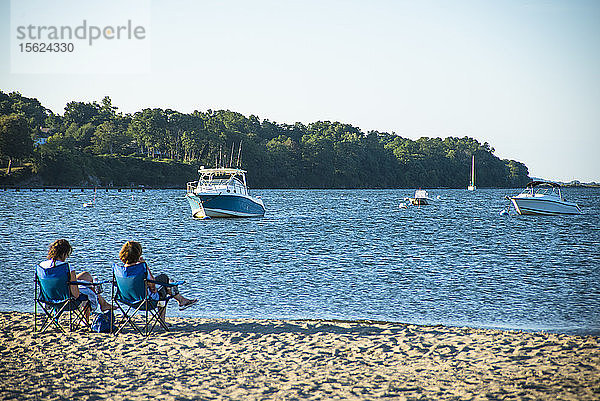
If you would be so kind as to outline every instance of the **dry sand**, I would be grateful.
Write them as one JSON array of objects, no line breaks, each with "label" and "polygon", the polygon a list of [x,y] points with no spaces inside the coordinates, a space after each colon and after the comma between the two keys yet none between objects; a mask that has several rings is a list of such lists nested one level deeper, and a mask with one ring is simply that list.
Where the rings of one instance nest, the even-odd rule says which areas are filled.
[{"label": "dry sand", "polygon": [[539,333],[362,322],[196,319],[167,319],[173,325],[170,333],[159,332],[146,339],[129,331],[118,336],[82,332],[59,335],[53,332],[41,335],[33,333],[33,315],[24,313],[0,313],[1,340],[0,399],[37,400],[86,400],[109,399],[117,400],[262,399],[489,399],[600,399],[600,351],[598,338]]}]

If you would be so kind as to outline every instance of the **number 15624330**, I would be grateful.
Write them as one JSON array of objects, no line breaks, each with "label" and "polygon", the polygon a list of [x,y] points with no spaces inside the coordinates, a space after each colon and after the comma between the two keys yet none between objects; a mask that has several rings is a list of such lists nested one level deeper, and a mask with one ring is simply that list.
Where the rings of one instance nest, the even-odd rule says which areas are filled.
[{"label": "number 15624330", "polygon": [[21,52],[32,53],[53,53],[74,52],[74,44],[69,42],[55,43],[47,43],[43,42],[39,43],[31,43],[19,43],[19,48]]}]

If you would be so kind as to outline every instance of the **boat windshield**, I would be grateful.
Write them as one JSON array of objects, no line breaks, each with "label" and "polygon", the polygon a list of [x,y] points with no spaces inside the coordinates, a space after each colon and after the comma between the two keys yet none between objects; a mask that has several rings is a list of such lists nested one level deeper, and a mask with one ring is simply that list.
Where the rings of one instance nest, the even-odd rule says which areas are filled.
[{"label": "boat windshield", "polygon": [[215,191],[224,191],[234,193],[243,194],[247,194],[247,191],[243,183],[237,176],[233,175],[218,175],[206,174],[201,177],[199,183],[198,188],[202,190]]},{"label": "boat windshield", "polygon": [[539,185],[537,186],[528,186],[522,193],[523,195],[532,196],[552,196],[561,197],[560,191],[559,187],[552,186],[548,185]]},{"label": "boat windshield", "polygon": [[231,180],[235,178],[235,175],[219,174],[203,174],[200,178],[201,183],[204,185],[227,185]]},{"label": "boat windshield", "polygon": [[227,185],[229,181],[229,179],[223,178],[218,178],[210,179],[212,178],[208,178],[206,179],[202,179],[202,184],[205,185],[213,185],[217,186],[222,185]]},{"label": "boat windshield", "polygon": [[544,195],[549,196],[559,196],[557,188],[553,187],[543,186],[538,186],[535,191],[535,195],[542,196]]}]

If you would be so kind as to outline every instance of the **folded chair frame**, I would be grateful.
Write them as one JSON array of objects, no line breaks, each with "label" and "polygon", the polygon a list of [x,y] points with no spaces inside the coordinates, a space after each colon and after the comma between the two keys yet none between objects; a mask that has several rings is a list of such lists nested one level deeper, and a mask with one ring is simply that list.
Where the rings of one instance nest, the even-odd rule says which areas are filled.
[{"label": "folded chair frame", "polygon": [[[159,325],[166,331],[170,331],[165,321],[161,320],[161,316],[166,309],[168,302],[174,296],[168,295],[165,299],[157,300],[152,299],[147,295],[142,301],[130,302],[119,299],[117,282],[113,271],[113,289],[112,298],[113,304],[117,306],[122,315],[121,319],[117,322],[115,334],[121,333],[124,328],[129,325],[138,333],[146,337]],[[156,284],[168,288],[175,287],[185,282],[165,283],[161,281],[146,279],[144,281],[145,293],[148,294],[148,283]],[[133,318],[140,312],[144,314],[144,326],[141,330]]]},{"label": "folded chair frame", "polygon": [[[80,328],[82,323],[85,328],[91,330],[91,325],[87,318],[90,315],[91,309],[89,301],[80,301],[72,296],[67,299],[55,301],[43,299],[42,296],[41,286],[37,273],[35,276],[35,292],[34,331],[38,332],[38,304],[44,313],[39,333],[43,333],[53,326],[61,332],[66,334],[66,330],[60,322],[61,318],[65,312],[68,312],[69,331],[74,331]],[[103,283],[93,283],[78,281],[67,281],[66,286],[77,285],[97,286]]]}]

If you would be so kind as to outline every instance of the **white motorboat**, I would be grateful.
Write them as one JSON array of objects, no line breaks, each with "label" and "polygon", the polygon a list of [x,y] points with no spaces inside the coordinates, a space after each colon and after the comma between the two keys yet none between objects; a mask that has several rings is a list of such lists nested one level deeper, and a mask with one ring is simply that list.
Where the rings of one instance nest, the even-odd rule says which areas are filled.
[{"label": "white motorboat", "polygon": [[523,215],[547,215],[570,214],[580,214],[583,213],[576,203],[567,201],[562,197],[560,185],[553,182],[533,181],[528,183],[524,191],[518,195],[513,197],[509,197],[518,214]]},{"label": "white motorboat", "polygon": [[408,201],[413,205],[418,205],[416,206],[424,205],[428,205],[430,201],[432,201],[431,197],[430,199],[426,190],[424,190],[420,189],[415,191],[415,193],[414,198],[406,198],[403,200]]},{"label": "white motorboat", "polygon": [[191,208],[193,217],[197,218],[216,217],[264,217],[265,209],[262,198],[250,196],[246,182],[245,170],[234,168],[219,167],[206,169],[202,166],[199,171],[199,180],[187,183],[187,191],[186,196]]},{"label": "white motorboat", "polygon": [[476,190],[475,181],[475,163],[474,155],[473,154],[472,158],[471,181],[467,189],[470,191],[472,191]]}]

